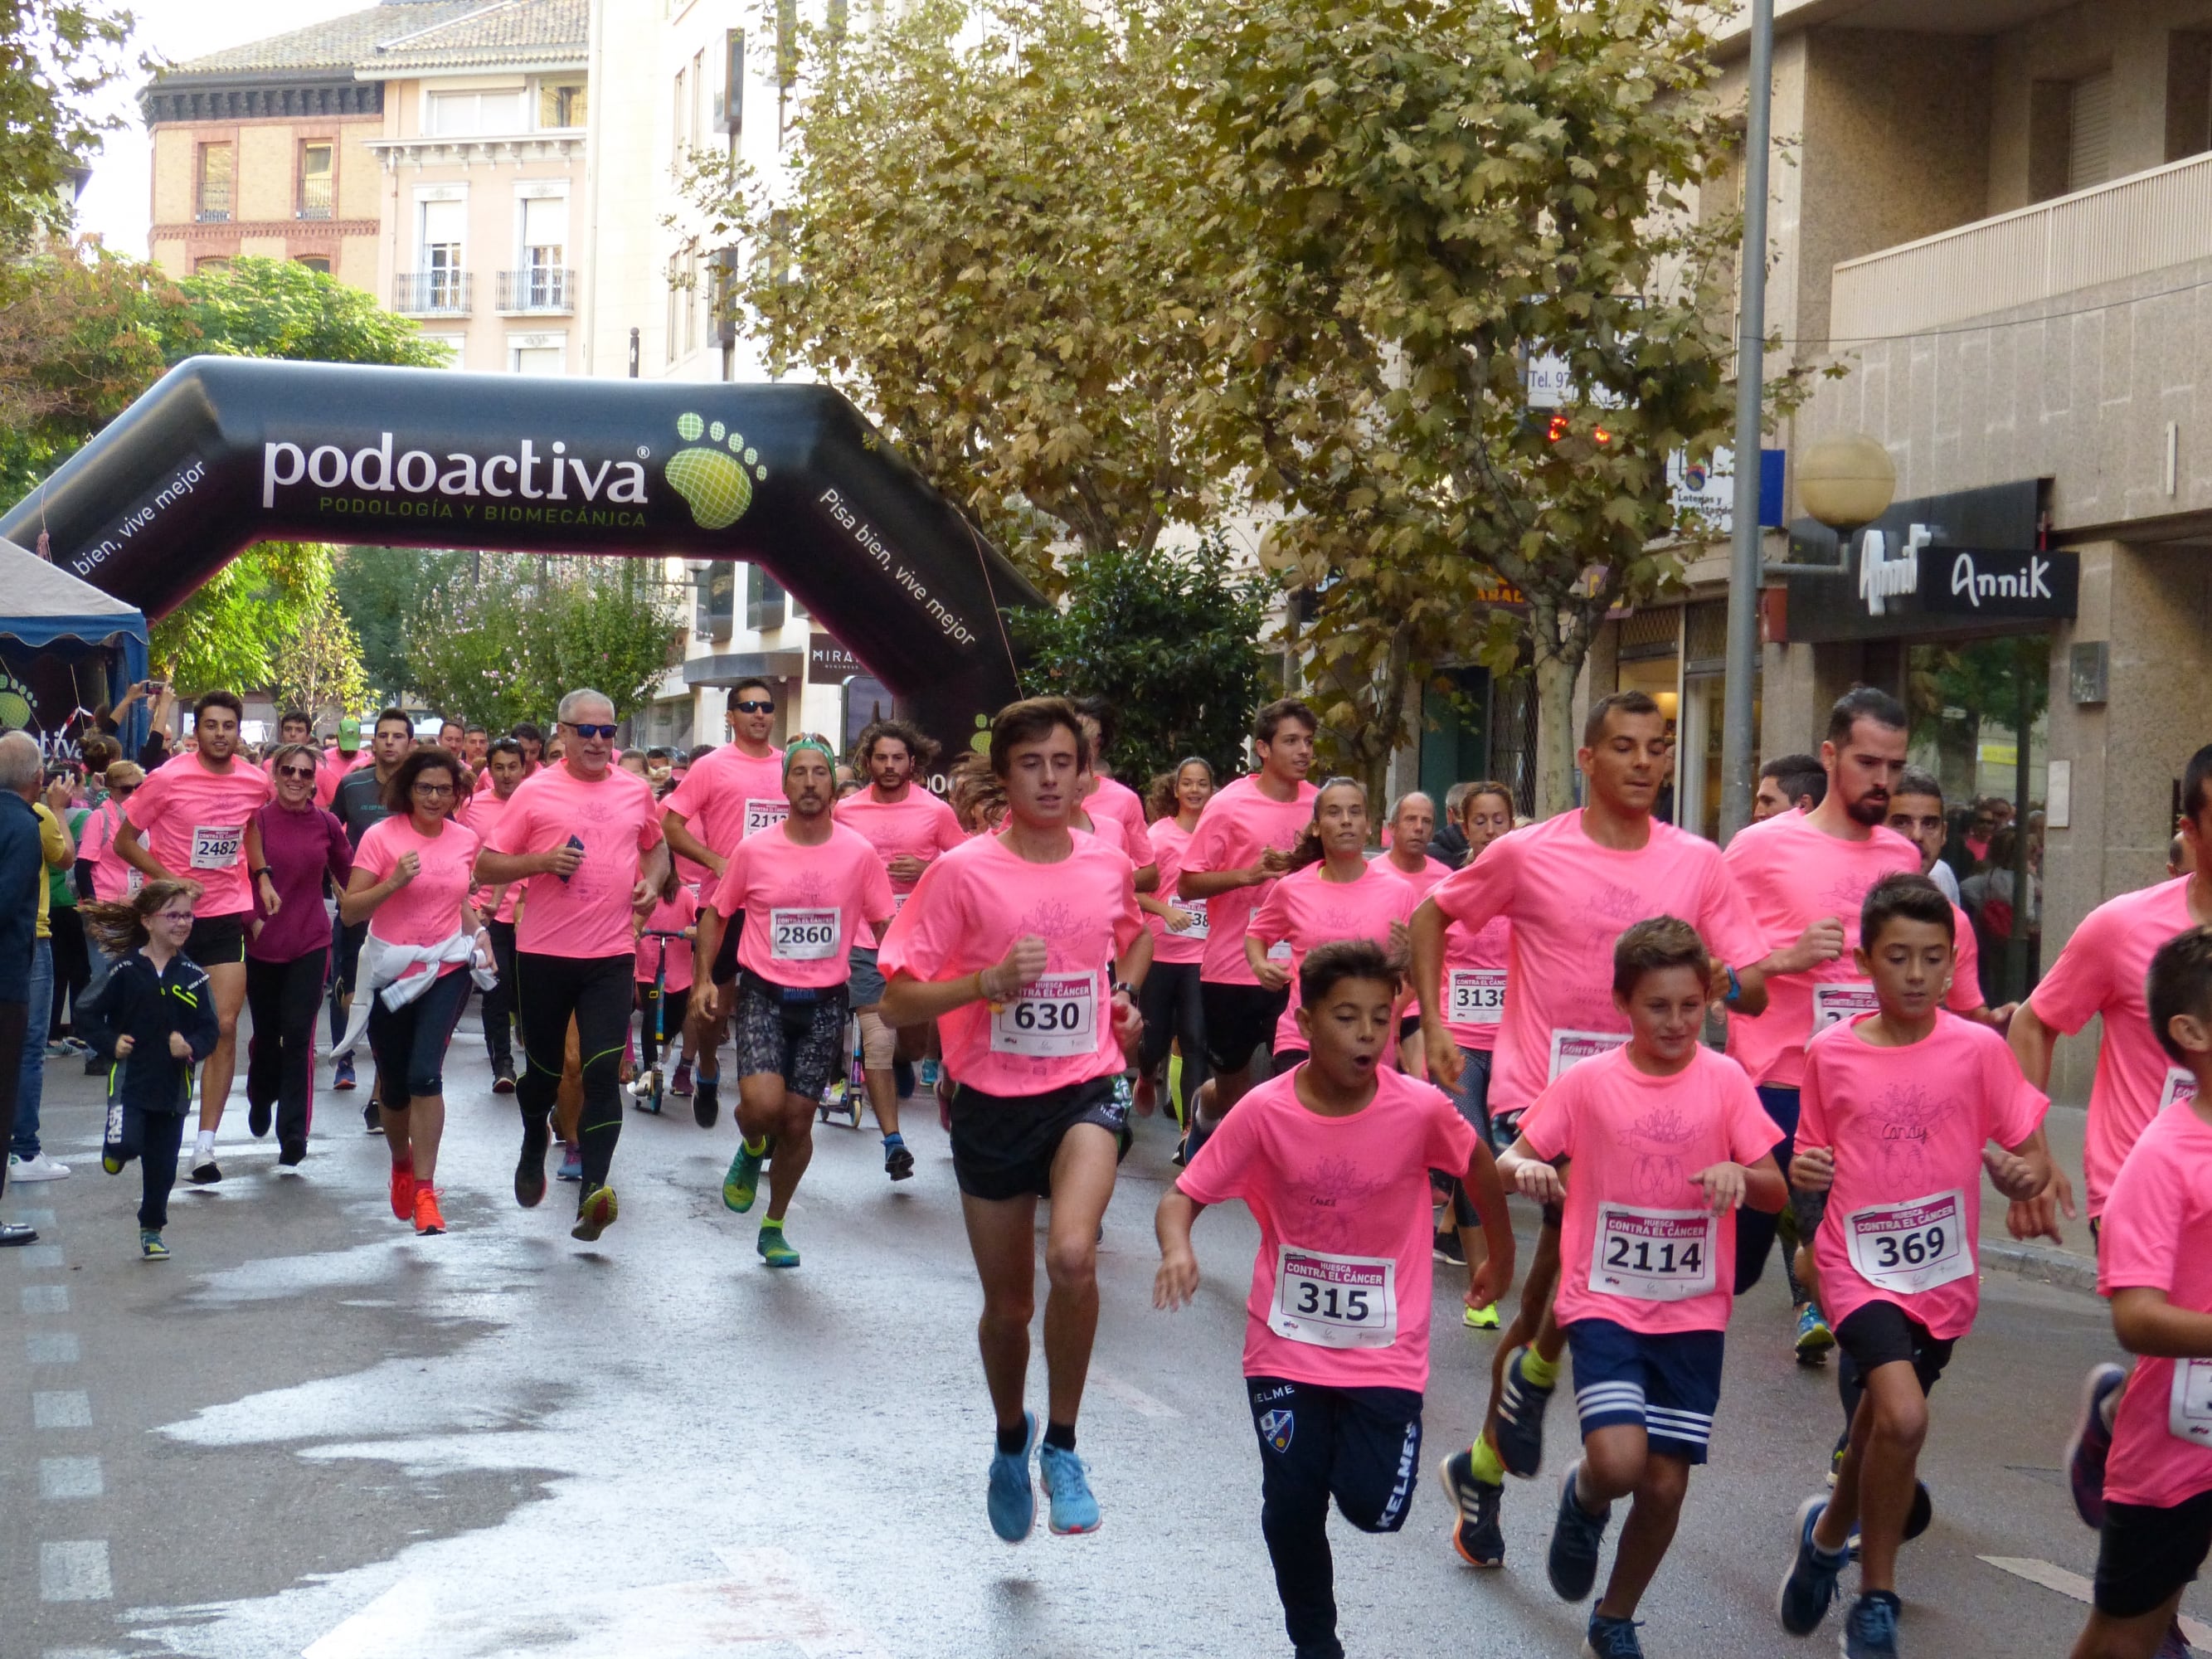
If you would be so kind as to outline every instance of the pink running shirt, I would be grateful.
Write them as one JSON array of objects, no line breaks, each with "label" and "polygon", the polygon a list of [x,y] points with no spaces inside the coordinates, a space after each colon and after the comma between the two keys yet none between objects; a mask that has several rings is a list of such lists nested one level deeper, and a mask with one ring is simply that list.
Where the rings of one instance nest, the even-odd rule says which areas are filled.
[{"label": "pink running shirt", "polygon": [[1138,856],[1148,846],[1146,814],[1140,796],[1115,778],[1099,774],[1094,791],[1083,802],[1084,810],[1095,820],[1112,818],[1121,827],[1121,843],[1140,868],[1146,860]]},{"label": "pink running shirt", "polygon": [[[470,891],[479,838],[459,822],[447,821],[437,836],[427,838],[416,830],[408,815],[392,815],[369,827],[354,856],[354,869],[367,872],[378,883],[389,878],[403,854],[415,852],[421,864],[416,878],[386,897],[368,919],[368,933],[390,944],[427,947],[441,944],[465,927],[459,908]],[[459,969],[459,963],[442,965],[440,975]]]},{"label": "pink running shirt", "polygon": [[1709,951],[1732,967],[1755,963],[1768,951],[1714,844],[1655,819],[1644,848],[1627,852],[1601,847],[1583,831],[1581,811],[1571,810],[1493,840],[1477,858],[1439,883],[1430,896],[1449,921],[1478,931],[1500,915],[1512,921],[1508,985],[1489,1101],[1493,1115],[1523,1110],[1564,1067],[1629,1030],[1612,1000],[1613,952],[1620,934],[1636,921],[1669,914],[1697,928]]},{"label": "pink running shirt", "polygon": [[1340,1388],[1386,1387],[1420,1391],[1426,1388],[1432,1287],[1432,1230],[1428,1170],[1466,1171],[1475,1149],[1474,1133],[1441,1091],[1390,1069],[1378,1068],[1376,1097],[1361,1110],[1344,1117],[1323,1117],[1298,1101],[1294,1083],[1302,1066],[1262,1083],[1241,1100],[1176,1180],[1178,1189],[1202,1206],[1243,1199],[1261,1230],[1247,1305],[1243,1372]]},{"label": "pink running shirt", "polygon": [[125,815],[138,830],[154,859],[174,877],[201,883],[204,890],[193,908],[197,919],[247,915],[252,908],[244,844],[246,827],[259,807],[274,797],[270,781],[259,769],[234,757],[224,771],[214,770],[196,756],[179,756],[150,773],[125,804]]},{"label": "pink running shirt", "polygon": [[[694,981],[692,941],[678,939],[662,940],[640,936],[637,941],[635,976],[640,985],[653,985],[659,965],[661,946],[666,946],[665,990],[672,995],[690,991]],[[680,931],[696,927],[701,902],[688,887],[678,884],[674,901],[659,900],[645,925],[648,930]],[[679,1030],[681,1016],[672,1008],[668,1030]]]},{"label": "pink running shirt", "polygon": [[743,913],[744,921],[736,953],[740,965],[781,986],[824,988],[843,984],[849,977],[848,956],[854,946],[871,947],[875,942],[874,923],[889,920],[896,908],[884,864],[866,836],[833,821],[830,840],[813,846],[793,842],[781,824],[741,841],[709,902],[725,920]]},{"label": "pink running shirt", "polygon": [[118,902],[134,895],[143,884],[143,873],[123,860],[114,850],[114,841],[126,803],[111,797],[84,820],[78,842],[78,860],[93,861],[94,899],[105,902]]},{"label": "pink running shirt", "polygon": [[1413,887],[1379,860],[1366,863],[1358,881],[1340,884],[1324,878],[1325,862],[1308,866],[1272,884],[1265,901],[1254,914],[1248,931],[1266,949],[1283,941],[1291,945],[1289,1000],[1275,1029],[1273,1046],[1279,1054],[1286,1048],[1301,1051],[1307,1046],[1297,1026],[1296,1016],[1302,1001],[1297,973],[1309,951],[1319,945],[1346,939],[1365,939],[1389,947],[1390,925],[1407,921],[1419,901]]},{"label": "pink running shirt", "polygon": [[1691,1177],[1723,1160],[1753,1165],[1783,1139],[1739,1065],[1699,1045],[1688,1068],[1670,1077],[1654,1077],[1634,1067],[1623,1047],[1576,1065],[1545,1091],[1521,1122],[1519,1133],[1544,1159],[1568,1157],[1556,1317],[1562,1327],[1585,1318],[1605,1319],[1645,1334],[1725,1328],[1733,1305],[1735,1215],[1712,1215]]},{"label": "pink running shirt", "polygon": [[[471,830],[483,846],[493,846],[495,833],[514,797],[500,798],[494,790],[485,789],[474,793],[460,810],[458,820]],[[480,884],[474,896],[487,921],[495,920],[512,925],[515,919],[516,902],[524,883],[512,883],[501,890],[500,903],[495,912],[485,908],[495,890],[490,884]]]},{"label": "pink running shirt", "polygon": [[1481,1053],[1496,1048],[1509,979],[1512,925],[1502,914],[1474,931],[1460,923],[1450,924],[1445,937],[1441,986],[1448,1031],[1462,1048]]},{"label": "pink running shirt", "polygon": [[1047,972],[1006,1005],[972,1001],[939,1018],[945,1067],[956,1081],[994,1096],[1030,1097],[1121,1073],[1127,1064],[1111,1027],[1112,965],[1143,930],[1129,860],[1095,837],[1072,830],[1073,852],[1059,863],[1032,864],[1008,848],[999,836],[975,836],[933,863],[884,938],[878,963],[886,980],[901,971],[925,982],[954,979],[996,965],[1022,936],[1040,936],[1048,948]]},{"label": "pink running shirt", "polygon": [[1194,963],[1202,961],[1208,935],[1206,919],[1210,907],[1209,901],[1183,898],[1176,894],[1176,884],[1192,832],[1183,829],[1174,814],[1153,822],[1147,832],[1147,842],[1158,873],[1158,885],[1153,896],[1173,907],[1190,913],[1199,920],[1182,933],[1170,932],[1161,918],[1147,915],[1146,922],[1154,937],[1153,960],[1155,963]]},{"label": "pink running shirt", "polygon": [[2088,1214],[2099,1217],[2124,1161],[2148,1124],[2179,1096],[2194,1093],[2189,1073],[2171,1063],[2150,1027],[2144,987],[2150,959],[2161,944],[2193,926],[2187,900],[2188,876],[2109,900],[2086,916],[2028,1000],[2028,1006],[2047,1027],[2067,1035],[2079,1030],[2093,1015],[2103,1015],[2100,1048],[2089,1098],[2083,1160]]},{"label": "pink running shirt", "polygon": [[[1292,801],[1278,802],[1261,793],[1249,775],[1232,781],[1210,798],[1184,851],[1182,873],[1224,872],[1250,866],[1266,848],[1290,851],[1312,818],[1317,787],[1301,781]],[[1269,882],[1214,895],[1208,902],[1209,933],[1201,961],[1202,981],[1255,987],[1257,981],[1245,959],[1243,942],[1250,918],[1274,884]]]},{"label": "pink running shirt", "polygon": [[487,843],[495,851],[511,854],[550,851],[577,837],[583,844],[584,860],[568,881],[548,872],[527,878],[516,939],[517,951],[582,959],[634,955],[632,894],[639,878],[641,855],[660,842],[659,809],[646,781],[612,765],[597,781],[586,781],[562,764],[541,769],[518,786]]},{"label": "pink running shirt", "polygon": [[2005,1040],[1993,1029],[1942,1012],[1928,1038],[1905,1048],[1876,1047],[1857,1034],[1870,1015],[1848,1019],[1819,1034],[1806,1052],[1796,1148],[1827,1147],[1836,1155],[1835,1179],[1813,1248],[1820,1274],[1821,1305],[1832,1327],[1870,1301],[1893,1302],[1939,1339],[1955,1339],[1971,1328],[1978,1305],[1978,1254],[1985,1144],[2016,1146],[2039,1126],[2049,1102],[2023,1078]]},{"label": "pink running shirt", "polygon": [[688,771],[683,781],[659,804],[662,810],[674,811],[685,819],[690,834],[726,860],[742,838],[782,822],[788,812],[788,800],[782,781],[783,750],[772,749],[765,757],[750,757],[731,743],[717,748]]},{"label": "pink running shirt", "polygon": [[1425,856],[1421,868],[1416,872],[1407,872],[1386,855],[1373,861],[1414,888],[1418,897],[1424,897],[1451,872],[1449,867],[1431,856]]},{"label": "pink running shirt", "polygon": [[[878,798],[872,786],[836,802],[833,810],[836,822],[866,838],[885,865],[894,857],[912,856],[927,863],[963,843],[966,839],[950,805],[918,783],[909,783],[902,799],[886,802]],[[911,892],[917,881],[890,880],[895,896]]]}]

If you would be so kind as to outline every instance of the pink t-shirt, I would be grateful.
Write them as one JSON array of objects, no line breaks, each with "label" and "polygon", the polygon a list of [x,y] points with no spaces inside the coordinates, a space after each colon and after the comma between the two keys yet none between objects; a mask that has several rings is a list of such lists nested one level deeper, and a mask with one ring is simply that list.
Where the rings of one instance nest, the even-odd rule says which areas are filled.
[{"label": "pink t-shirt", "polygon": [[[665,990],[671,994],[689,991],[694,983],[693,948],[690,941],[680,939],[663,940],[641,936],[636,943],[635,980],[641,985],[653,985],[659,966],[661,946],[666,946]],[[696,927],[701,902],[688,887],[678,885],[675,900],[659,900],[646,923],[647,930],[678,932]],[[681,1021],[672,1018],[666,1029],[674,1030]]]},{"label": "pink t-shirt", "polygon": [[1864,896],[1885,875],[1919,872],[1920,852],[1910,840],[1887,827],[1875,826],[1864,841],[1843,840],[1826,834],[1805,814],[1793,811],[1747,827],[1735,836],[1722,855],[1724,866],[1741,891],[1770,952],[1792,945],[1808,925],[1832,916],[1841,921],[1846,935],[1844,954],[1803,974],[1771,976],[1767,981],[1768,1006],[1758,1018],[1729,1017],[1728,1048],[1756,1085],[1796,1088],[1803,1071],[1805,1044],[1820,1025],[1867,1008],[1872,988],[1853,963]]},{"label": "pink t-shirt", "polygon": [[1095,790],[1083,802],[1084,808],[1095,821],[1112,817],[1121,828],[1121,843],[1140,868],[1148,860],[1140,856],[1149,846],[1146,817],[1142,800],[1137,793],[1113,777],[1099,775]]},{"label": "pink t-shirt", "polygon": [[817,845],[796,844],[780,824],[740,842],[708,903],[724,918],[744,915],[736,957],[740,965],[777,984],[796,988],[830,988],[849,979],[848,955],[853,946],[874,945],[874,923],[890,920],[896,908],[884,866],[870,842],[856,831],[832,821],[830,840]]},{"label": "pink t-shirt", "polygon": [[129,897],[143,884],[143,875],[114,851],[114,838],[123,817],[125,803],[112,797],[86,817],[78,839],[78,859],[93,862],[92,878],[95,901],[117,902]]},{"label": "pink t-shirt", "polygon": [[1175,890],[1192,832],[1184,829],[1172,814],[1149,825],[1146,839],[1158,877],[1154,896],[1198,918],[1191,927],[1180,933],[1169,931],[1160,918],[1148,915],[1146,921],[1154,937],[1153,963],[1194,963],[1203,960],[1208,937],[1206,920],[1210,902],[1180,897]]},{"label": "pink t-shirt", "polygon": [[[495,833],[514,797],[500,798],[495,790],[485,789],[473,794],[461,807],[458,818],[477,836],[481,845],[493,846]],[[487,912],[487,918],[512,925],[515,919],[516,902],[523,884],[513,883],[501,890],[501,902],[495,912]],[[476,896],[480,908],[488,903],[495,890],[490,884],[482,884]]]},{"label": "pink t-shirt", "polygon": [[[926,863],[962,844],[966,839],[950,805],[919,784],[909,783],[900,800],[884,801],[878,799],[872,786],[837,802],[833,809],[837,822],[866,837],[886,865],[894,857],[912,856]],[[917,883],[891,879],[895,896],[910,892]]]},{"label": "pink t-shirt", "polygon": [[732,744],[719,747],[694,766],[659,805],[684,817],[691,834],[726,860],[744,837],[782,822],[788,812],[788,800],[782,780],[783,750],[772,748],[765,757],[750,757]]},{"label": "pink t-shirt", "polygon": [[2147,1126],[2181,1093],[2194,1093],[2190,1074],[2172,1063],[2152,1032],[2144,992],[2149,961],[2160,945],[2193,925],[2187,902],[2188,876],[2108,900],[2083,920],[2027,1000],[2029,1007],[2047,1027],[2069,1035],[2080,1030],[2093,1015],[2103,1015],[2100,1049],[2089,1098],[2083,1158],[2088,1213],[2099,1217],[2123,1163]]},{"label": "pink t-shirt", "polygon": [[1522,1111],[1565,1067],[1625,1036],[1629,1026],[1612,1001],[1613,955],[1619,935],[1635,921],[1667,914],[1696,927],[1709,951],[1731,967],[1757,963],[1768,951],[1714,844],[1655,819],[1644,848],[1626,852],[1601,847],[1583,833],[1581,811],[1571,810],[1493,840],[1476,859],[1438,884],[1430,896],[1449,920],[1477,931],[1501,915],[1512,921],[1509,975],[1488,1104],[1495,1115]]},{"label": "pink t-shirt", "polygon": [[1408,872],[1386,854],[1375,860],[1399,878],[1412,886],[1419,897],[1425,897],[1431,890],[1452,872],[1449,867],[1431,856],[1425,855],[1419,871]]},{"label": "pink t-shirt", "polygon": [[1243,1097],[1176,1180],[1177,1188],[1200,1205],[1243,1200],[1258,1224],[1261,1237],[1248,1298],[1244,1373],[1341,1388],[1385,1387],[1421,1391],[1426,1387],[1432,1279],[1432,1230],[1428,1170],[1466,1170],[1475,1148],[1474,1133],[1440,1090],[1387,1068],[1377,1069],[1376,1097],[1360,1111],[1338,1118],[1315,1114],[1297,1099],[1295,1085],[1299,1068],[1270,1079]]},{"label": "pink t-shirt", "polygon": [[214,770],[196,757],[180,757],[151,772],[126,803],[125,814],[140,832],[154,858],[174,877],[202,883],[204,891],[193,907],[196,918],[248,915],[252,908],[244,844],[246,828],[256,811],[274,796],[270,781],[259,769],[234,757],[223,771]]},{"label": "pink t-shirt", "polygon": [[882,944],[879,963],[886,980],[900,971],[925,982],[957,978],[997,964],[1018,939],[1032,934],[1043,939],[1048,951],[1046,971],[1011,1001],[995,1007],[978,1000],[943,1016],[938,1022],[945,1068],[956,1081],[994,1096],[1033,1096],[1118,1073],[1127,1064],[1111,1029],[1112,965],[1142,929],[1129,860],[1095,837],[1071,831],[1072,854],[1057,863],[1033,864],[1007,848],[1000,836],[975,836],[933,863]]},{"label": "pink t-shirt", "polygon": [[[388,878],[404,854],[416,852],[421,863],[416,877],[383,900],[368,919],[368,933],[392,945],[427,947],[440,945],[464,927],[459,908],[470,890],[479,838],[465,826],[448,819],[435,836],[423,836],[406,815],[393,815],[371,825],[354,854],[354,870],[368,873],[378,883]],[[440,973],[455,971],[461,964],[447,963]]]},{"label": "pink t-shirt", "polygon": [[1480,1052],[1495,1050],[1509,982],[1512,923],[1501,914],[1475,930],[1455,922],[1447,930],[1443,958],[1442,989],[1448,1030],[1462,1048]]},{"label": "pink t-shirt", "polygon": [[[1319,790],[1301,781],[1291,801],[1279,802],[1261,793],[1250,775],[1233,781],[1210,798],[1184,851],[1182,873],[1224,872],[1249,866],[1269,848],[1288,852],[1313,817],[1313,804]],[[1273,887],[1271,882],[1214,895],[1208,902],[1209,933],[1201,962],[1201,980],[1219,983],[1255,986],[1258,982],[1245,958],[1243,942],[1250,918]]]},{"label": "pink t-shirt", "polygon": [[1938,1339],[1955,1339],[1971,1328],[1978,1306],[1978,1259],[1984,1146],[1992,1140],[2009,1148],[2027,1139],[2041,1122],[2049,1102],[2025,1079],[2005,1040],[1993,1029],[1941,1012],[1929,1037],[1907,1048],[1876,1047],[1857,1034],[1870,1016],[1857,1016],[1820,1032],[1806,1050],[1796,1148],[1826,1147],[1835,1152],[1835,1179],[1814,1248],[1821,1280],[1821,1305],[1832,1326],[1870,1301],[1893,1302]]},{"label": "pink t-shirt", "polygon": [[487,844],[508,854],[548,851],[578,839],[582,843],[583,860],[568,880],[548,872],[527,878],[516,939],[517,951],[574,958],[629,957],[634,952],[631,897],[640,874],[640,857],[661,842],[659,806],[647,781],[613,765],[595,782],[580,779],[562,764],[542,769],[519,785]]},{"label": "pink t-shirt", "polygon": [[1248,931],[1265,949],[1286,941],[1291,949],[1290,999],[1276,1028],[1273,1045],[1275,1050],[1304,1050],[1307,1044],[1297,1028],[1296,1014],[1302,1003],[1297,974],[1309,951],[1319,945],[1346,939],[1365,939],[1389,946],[1390,925],[1407,921],[1419,901],[1413,889],[1380,860],[1365,863],[1358,880],[1343,884],[1325,878],[1326,861],[1308,866],[1272,884],[1267,897],[1254,915]]},{"label": "pink t-shirt", "polygon": [[[2192,1108],[2160,1112],[2142,1133],[2112,1185],[2099,1244],[2099,1291],[2108,1297],[2128,1288],[2160,1289],[2176,1309],[2212,1314],[2212,1130]],[[2107,1500],[2167,1508],[2212,1487],[2212,1360],[2144,1356],[2138,1357],[2116,1415],[2104,1489]],[[2175,1400],[2175,1371],[2183,1366],[2188,1374],[2182,1399]]]},{"label": "pink t-shirt", "polygon": [[1733,1304],[1735,1216],[1711,1214],[1692,1176],[1723,1160],[1752,1166],[1783,1138],[1739,1065],[1700,1045],[1682,1073],[1659,1078],[1637,1069],[1622,1047],[1575,1065],[1546,1090],[1522,1120],[1518,1132],[1543,1158],[1569,1158],[1555,1314],[1562,1327],[1582,1319],[1605,1319],[1644,1334],[1725,1328]]}]

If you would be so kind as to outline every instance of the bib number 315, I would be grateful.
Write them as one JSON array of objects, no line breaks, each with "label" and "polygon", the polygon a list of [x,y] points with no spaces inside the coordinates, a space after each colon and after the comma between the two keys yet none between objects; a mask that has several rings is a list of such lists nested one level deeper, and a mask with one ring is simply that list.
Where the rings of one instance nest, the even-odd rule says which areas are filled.
[{"label": "bib number 315", "polygon": [[1044,974],[1022,988],[1017,998],[992,1012],[991,1051],[1037,1059],[1086,1055],[1097,1048],[1097,988],[1096,975],[1088,973]]},{"label": "bib number 315", "polygon": [[1288,1340],[1315,1346],[1340,1348],[1376,1348],[1391,1346],[1398,1331],[1394,1259],[1327,1254],[1279,1243],[1274,1295],[1267,1322],[1272,1332]]}]

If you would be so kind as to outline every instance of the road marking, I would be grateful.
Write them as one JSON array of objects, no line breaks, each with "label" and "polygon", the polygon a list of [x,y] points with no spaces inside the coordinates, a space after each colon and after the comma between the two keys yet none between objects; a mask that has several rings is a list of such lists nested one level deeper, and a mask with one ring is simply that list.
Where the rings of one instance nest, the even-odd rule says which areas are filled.
[{"label": "road marking", "polygon": [[106,1540],[79,1541],[50,1541],[40,1544],[40,1598],[46,1602],[105,1601],[113,1595]]},{"label": "road marking", "polygon": [[[2004,1558],[1984,1555],[1978,1558],[1987,1564],[2006,1572],[2053,1590],[2084,1604],[2093,1603],[2094,1583],[2086,1577],[2039,1559],[2022,1558]],[[2212,1646],[2212,1627],[2184,1614],[2179,1621],[2185,1637],[2193,1647]]]},{"label": "road marking", "polygon": [[1179,1419],[1183,1415],[1179,1410],[1134,1385],[1093,1364],[1089,1373],[1089,1379],[1098,1389],[1148,1419]]},{"label": "road marking", "polygon": [[62,1248],[59,1244],[40,1243],[16,1248],[9,1253],[26,1272],[59,1270],[66,1266]]},{"label": "road marking", "polygon": [[51,1227],[55,1224],[55,1212],[51,1209],[26,1208],[16,1211],[13,1218],[17,1222],[37,1229]]},{"label": "road marking", "polygon": [[33,1332],[26,1334],[27,1359],[30,1364],[70,1364],[78,1363],[81,1356],[78,1336],[75,1334],[67,1332]]},{"label": "road marking", "polygon": [[60,1500],[98,1498],[104,1495],[104,1478],[100,1457],[94,1456],[42,1457],[40,1462],[40,1497],[44,1499]]},{"label": "road marking", "polygon": [[37,1429],[70,1429],[91,1427],[92,1419],[88,1393],[81,1390],[34,1392],[33,1395],[33,1423]]},{"label": "road marking", "polygon": [[20,1287],[21,1309],[25,1315],[37,1315],[66,1313],[70,1307],[67,1286],[59,1285],[28,1285]]}]

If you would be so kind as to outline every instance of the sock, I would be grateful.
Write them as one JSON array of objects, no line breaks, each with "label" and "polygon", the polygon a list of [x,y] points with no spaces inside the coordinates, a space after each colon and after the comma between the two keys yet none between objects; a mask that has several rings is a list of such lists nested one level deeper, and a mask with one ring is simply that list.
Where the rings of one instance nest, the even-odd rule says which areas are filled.
[{"label": "sock", "polygon": [[702,1060],[694,1063],[695,1083],[712,1087],[719,1084],[719,1067],[718,1064],[711,1069]]},{"label": "sock", "polygon": [[1560,1370],[1559,1361],[1545,1361],[1533,1346],[1523,1352],[1521,1361],[1522,1375],[1528,1382],[1535,1387],[1549,1389],[1556,1385]]},{"label": "sock", "polygon": [[763,1135],[759,1137],[746,1137],[743,1143],[745,1152],[757,1158],[765,1156],[767,1150],[767,1138]]},{"label": "sock", "polygon": [[215,1130],[203,1129],[198,1131],[195,1140],[194,1158],[196,1164],[212,1161],[216,1138]]},{"label": "sock", "polygon": [[1494,1486],[1503,1486],[1506,1473],[1498,1453],[1486,1437],[1478,1437],[1471,1447],[1471,1462],[1473,1476],[1481,1483]]},{"label": "sock", "polygon": [[1074,1425],[1053,1422],[1048,1424],[1042,1443],[1070,1453],[1074,1450],[1076,1432]]},{"label": "sock", "polygon": [[896,1131],[886,1133],[882,1138],[882,1144],[887,1152],[904,1146],[902,1134]]},{"label": "sock", "polygon": [[996,1447],[1000,1454],[1012,1456],[1020,1455],[1027,1443],[1028,1435],[1027,1425],[1025,1421],[1011,1428],[1001,1426],[996,1430]]},{"label": "sock", "polygon": [[772,1231],[780,1233],[783,1231],[784,1224],[783,1219],[774,1218],[765,1218],[761,1224],[761,1231],[764,1233]]}]

